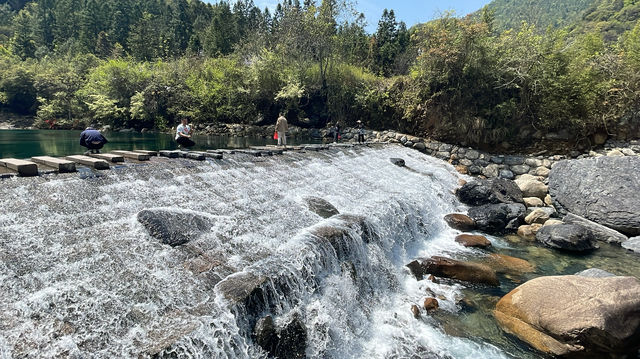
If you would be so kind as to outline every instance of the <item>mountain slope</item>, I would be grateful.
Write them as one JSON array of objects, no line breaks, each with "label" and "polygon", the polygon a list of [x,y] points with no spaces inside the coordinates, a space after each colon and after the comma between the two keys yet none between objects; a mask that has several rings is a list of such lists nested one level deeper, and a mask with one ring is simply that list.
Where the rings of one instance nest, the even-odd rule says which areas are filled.
[{"label": "mountain slope", "polygon": [[517,28],[521,25],[522,21],[535,25],[538,29],[543,30],[550,26],[556,28],[566,26],[580,19],[588,8],[589,8],[595,0],[494,0],[487,6],[495,12],[495,24],[497,30],[506,30],[512,28]]},{"label": "mountain slope", "polygon": [[600,32],[605,40],[608,42],[616,41],[620,35],[634,27],[640,18],[640,0],[595,0],[586,10],[579,21],[572,25],[572,29],[573,33]]}]

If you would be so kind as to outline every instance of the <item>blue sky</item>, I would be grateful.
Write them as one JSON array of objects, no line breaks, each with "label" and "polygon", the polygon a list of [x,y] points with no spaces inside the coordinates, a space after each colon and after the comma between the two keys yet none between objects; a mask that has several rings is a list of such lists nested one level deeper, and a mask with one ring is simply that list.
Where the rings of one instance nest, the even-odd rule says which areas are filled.
[{"label": "blue sky", "polygon": [[[465,15],[479,9],[491,0],[454,0],[446,1],[424,0],[398,0],[394,1],[386,0],[357,0],[356,9],[365,14],[368,24],[368,29],[370,32],[374,31],[385,7],[386,8],[395,10],[396,18],[400,21],[404,21],[409,27],[415,24],[428,21],[439,16],[443,11],[453,10],[459,15]],[[276,0],[254,0],[254,3],[261,8],[268,7],[272,8],[279,2]]]}]

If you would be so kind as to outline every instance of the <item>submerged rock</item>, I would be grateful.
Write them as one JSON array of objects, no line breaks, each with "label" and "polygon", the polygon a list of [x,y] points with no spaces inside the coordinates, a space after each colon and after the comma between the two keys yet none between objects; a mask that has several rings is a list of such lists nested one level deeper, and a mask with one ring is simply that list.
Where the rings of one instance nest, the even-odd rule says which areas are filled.
[{"label": "submerged rock", "polygon": [[549,178],[550,193],[554,203],[561,213],[570,212],[605,226],[616,230],[628,236],[635,236],[640,235],[640,174],[640,157],[630,156],[626,157],[602,157],[587,159],[560,161],[552,168]]},{"label": "submerged rock", "polygon": [[340,214],[336,207],[329,202],[321,198],[317,197],[307,197],[303,200],[305,200],[310,210],[318,215],[323,218],[329,218],[335,215]]},{"label": "submerged rock", "polygon": [[501,254],[492,253],[485,259],[484,263],[499,273],[508,273],[517,274],[530,273],[535,271],[535,266],[526,260],[519,258]]},{"label": "submerged rock", "polygon": [[491,246],[491,243],[486,237],[479,235],[462,234],[455,237],[455,241],[465,247],[469,247],[486,248]]},{"label": "submerged rock", "polygon": [[503,328],[544,353],[559,356],[584,357],[608,357],[612,354],[635,356],[640,344],[640,281],[632,277],[618,277],[596,278],[577,276],[550,276],[533,279],[511,291],[498,302],[494,315]]},{"label": "submerged rock", "polygon": [[584,218],[571,213],[568,213],[563,219],[563,223],[573,224],[577,224],[589,228],[597,240],[606,242],[611,243],[615,243],[620,244],[627,241],[627,237],[621,233],[609,228]]},{"label": "submerged rock", "polygon": [[475,221],[468,216],[463,214],[449,214],[444,217],[445,221],[451,228],[463,231],[470,231],[475,229],[476,227]]},{"label": "submerged rock", "polygon": [[523,203],[522,193],[516,184],[512,181],[501,178],[495,178],[490,180],[485,180],[479,179],[466,184],[457,190],[456,194],[460,201],[469,205],[475,206],[487,204],[508,203]]},{"label": "submerged rock", "polygon": [[499,234],[511,231],[516,231],[523,221],[526,211],[525,205],[517,203],[519,204],[493,204],[470,208],[469,213],[469,217],[473,219],[478,229],[491,234]]},{"label": "submerged rock", "polygon": [[591,250],[598,248],[595,237],[589,229],[580,225],[574,224],[558,224],[560,225],[543,226],[536,234],[536,239],[547,246],[552,248],[570,251],[579,252]]},{"label": "submerged rock", "polygon": [[476,263],[460,261],[444,257],[437,256],[426,259],[421,259],[415,260],[407,265],[412,274],[420,281],[424,275],[429,274],[441,277],[474,283],[489,284],[487,285],[498,286],[499,282],[495,271],[486,265]]},{"label": "submerged rock", "polygon": [[210,229],[212,225],[208,218],[194,214],[163,209],[143,210],[138,213],[137,220],[146,228],[150,235],[159,240],[163,243],[175,247],[196,239],[204,232]]}]

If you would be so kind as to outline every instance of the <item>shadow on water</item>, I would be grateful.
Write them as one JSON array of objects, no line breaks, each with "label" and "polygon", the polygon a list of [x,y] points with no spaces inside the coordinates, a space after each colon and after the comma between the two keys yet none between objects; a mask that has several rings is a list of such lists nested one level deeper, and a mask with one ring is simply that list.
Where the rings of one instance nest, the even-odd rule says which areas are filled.
[{"label": "shadow on water", "polygon": [[[0,158],[14,157],[19,158],[26,158],[43,155],[56,156],[64,156],[82,153],[86,150],[78,144],[81,131],[55,130],[0,130]],[[147,133],[112,132],[104,134],[110,142],[103,148],[104,153],[113,150],[168,150],[177,149],[177,145],[174,140],[173,134],[163,133]],[[277,143],[273,139],[260,137],[210,136],[201,135],[193,137],[196,143],[195,150],[226,148],[245,148],[251,146],[258,146],[271,145]],[[292,145],[314,142],[307,138],[290,138],[288,143]]]}]

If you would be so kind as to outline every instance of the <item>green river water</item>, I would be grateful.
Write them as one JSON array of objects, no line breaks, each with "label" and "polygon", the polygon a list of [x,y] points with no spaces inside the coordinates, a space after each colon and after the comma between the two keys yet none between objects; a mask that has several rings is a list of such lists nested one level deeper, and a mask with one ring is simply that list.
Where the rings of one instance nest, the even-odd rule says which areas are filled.
[{"label": "green river water", "polygon": [[[53,130],[0,130],[0,158],[26,158],[45,155],[50,156],[64,156],[83,153],[86,149],[79,145],[79,139],[81,131]],[[162,133],[135,133],[112,132],[103,134],[109,141],[101,151],[106,152],[112,150],[167,150],[178,149],[172,134]],[[245,148],[249,146],[260,146],[277,143],[272,139],[257,137],[209,136],[193,136],[196,143],[195,150],[230,148]],[[288,144],[294,145],[300,142],[309,143],[310,139],[288,138]]]}]

